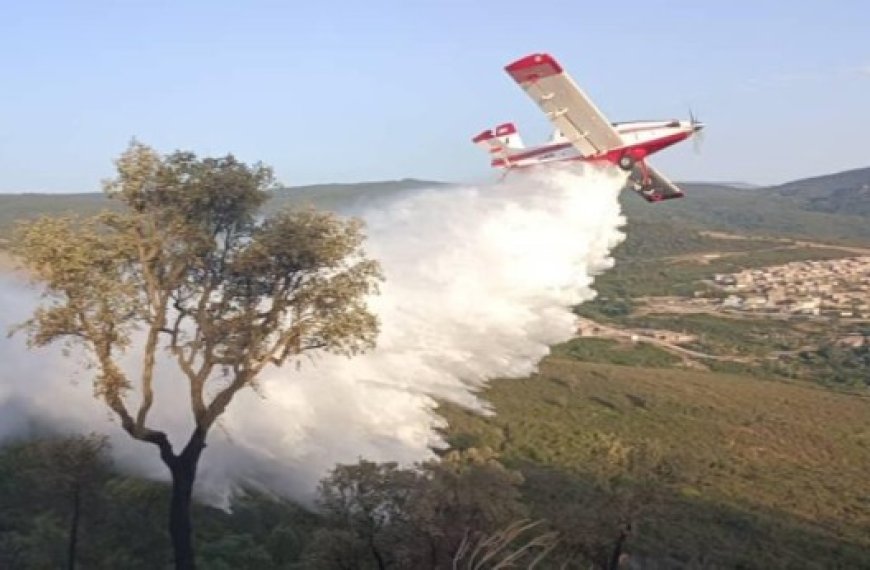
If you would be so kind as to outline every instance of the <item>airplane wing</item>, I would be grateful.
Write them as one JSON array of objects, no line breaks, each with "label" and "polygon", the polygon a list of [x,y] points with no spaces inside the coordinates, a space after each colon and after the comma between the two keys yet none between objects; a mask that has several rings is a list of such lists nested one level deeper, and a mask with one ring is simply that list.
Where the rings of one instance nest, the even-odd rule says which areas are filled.
[{"label": "airplane wing", "polygon": [[649,202],[656,202],[669,199],[680,198],[684,196],[683,192],[674,184],[658,171],[646,162],[646,167],[648,178],[646,182],[642,165],[636,164],[629,176],[628,183],[631,187],[636,192]]},{"label": "airplane wing", "polygon": [[509,64],[505,69],[543,111],[557,128],[584,157],[599,155],[625,145],[620,136],[610,123],[550,54],[532,54]]}]

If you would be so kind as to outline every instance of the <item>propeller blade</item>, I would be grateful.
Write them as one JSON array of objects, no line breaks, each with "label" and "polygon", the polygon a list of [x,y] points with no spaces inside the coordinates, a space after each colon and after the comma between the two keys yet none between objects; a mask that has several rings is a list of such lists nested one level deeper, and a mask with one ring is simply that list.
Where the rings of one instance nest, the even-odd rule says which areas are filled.
[{"label": "propeller blade", "polygon": [[689,111],[690,123],[694,130],[692,134],[693,143],[693,147],[696,154],[700,154],[703,141],[703,124],[694,113],[692,108],[690,105],[688,111]]}]

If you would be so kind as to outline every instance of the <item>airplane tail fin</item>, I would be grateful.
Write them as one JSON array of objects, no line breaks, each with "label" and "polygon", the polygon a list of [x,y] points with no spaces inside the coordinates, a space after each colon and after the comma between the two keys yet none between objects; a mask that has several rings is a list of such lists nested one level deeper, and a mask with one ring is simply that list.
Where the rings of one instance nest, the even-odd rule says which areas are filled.
[{"label": "airplane tail fin", "polygon": [[513,151],[524,148],[522,140],[513,123],[505,123],[495,128],[495,130],[486,130],[474,137],[472,140],[475,144],[489,153],[492,159],[492,165],[495,167],[509,167],[510,157]]},{"label": "airplane tail fin", "polygon": [[495,130],[495,135],[502,144],[508,148],[513,149],[520,149],[524,148],[523,142],[514,124],[512,123],[504,123],[504,124],[497,126]]}]

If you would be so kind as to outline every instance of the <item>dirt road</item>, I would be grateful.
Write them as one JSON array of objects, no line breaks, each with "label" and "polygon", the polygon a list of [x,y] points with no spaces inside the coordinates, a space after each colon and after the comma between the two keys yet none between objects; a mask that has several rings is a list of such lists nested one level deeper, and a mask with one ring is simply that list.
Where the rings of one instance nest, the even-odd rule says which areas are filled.
[{"label": "dirt road", "polygon": [[621,329],[586,319],[580,318],[580,330],[596,332],[583,336],[649,343],[681,357],[686,361],[693,358],[711,360],[747,363],[757,361],[753,357],[722,356],[709,354],[686,348],[661,339],[640,333],[631,329]]}]

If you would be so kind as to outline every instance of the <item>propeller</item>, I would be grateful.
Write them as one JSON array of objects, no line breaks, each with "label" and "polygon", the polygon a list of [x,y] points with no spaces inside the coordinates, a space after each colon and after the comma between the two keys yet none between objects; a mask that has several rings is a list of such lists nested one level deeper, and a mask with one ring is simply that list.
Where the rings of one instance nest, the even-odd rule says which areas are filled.
[{"label": "propeller", "polygon": [[700,154],[703,141],[703,135],[704,123],[697,119],[691,107],[689,107],[689,111],[690,123],[693,129],[692,140],[693,138],[693,147],[696,154]]}]

